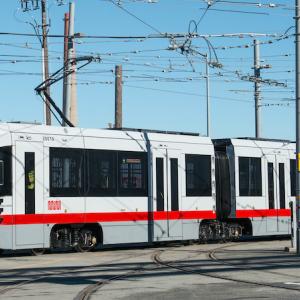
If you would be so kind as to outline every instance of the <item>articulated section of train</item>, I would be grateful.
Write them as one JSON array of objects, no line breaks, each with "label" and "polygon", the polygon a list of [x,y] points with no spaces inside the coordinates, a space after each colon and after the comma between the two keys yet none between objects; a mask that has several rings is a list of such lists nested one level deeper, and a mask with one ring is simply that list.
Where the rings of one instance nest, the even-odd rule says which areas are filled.
[{"label": "articulated section of train", "polygon": [[219,239],[228,240],[244,236],[286,235],[291,233],[291,215],[289,203],[295,200],[295,144],[288,141],[257,140],[244,138],[214,140],[194,134],[130,130],[109,130],[51,127],[39,125],[0,123],[0,249],[42,249],[60,247],[73,247],[80,251],[88,250],[98,245],[103,246],[122,244],[151,243],[176,240],[199,240],[203,242]]}]

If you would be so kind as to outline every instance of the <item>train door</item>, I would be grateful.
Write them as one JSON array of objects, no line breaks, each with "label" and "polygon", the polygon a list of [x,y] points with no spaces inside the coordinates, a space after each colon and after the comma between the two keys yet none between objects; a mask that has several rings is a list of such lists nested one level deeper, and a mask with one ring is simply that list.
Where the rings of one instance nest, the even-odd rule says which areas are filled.
[{"label": "train door", "polygon": [[277,199],[278,205],[278,231],[280,232],[284,232],[288,233],[290,230],[290,218],[286,216],[286,210],[289,209],[288,203],[287,190],[286,185],[287,187],[289,177],[288,170],[287,166],[288,168],[286,157],[282,155],[276,155],[277,175],[277,193],[278,201]]},{"label": "train door", "polygon": [[22,246],[37,248],[43,246],[43,223],[41,218],[43,211],[43,143],[37,142],[24,142],[16,141],[15,160],[15,203],[15,238],[16,248],[22,248]]},{"label": "train door", "polygon": [[278,199],[278,188],[277,190],[278,182],[278,173],[276,159],[275,155],[267,155],[266,158],[267,162],[266,177],[265,175],[266,181],[266,206],[269,212],[267,218],[267,231],[270,232],[278,232],[278,206],[279,208]]},{"label": "train door", "polygon": [[182,157],[178,150],[164,149],[158,149],[155,158],[154,156],[155,161],[154,198],[154,203],[153,207],[154,213],[154,241],[169,240],[182,239],[182,220],[179,219],[180,215],[179,211],[180,207],[181,193],[181,173],[183,169],[181,166]]}]

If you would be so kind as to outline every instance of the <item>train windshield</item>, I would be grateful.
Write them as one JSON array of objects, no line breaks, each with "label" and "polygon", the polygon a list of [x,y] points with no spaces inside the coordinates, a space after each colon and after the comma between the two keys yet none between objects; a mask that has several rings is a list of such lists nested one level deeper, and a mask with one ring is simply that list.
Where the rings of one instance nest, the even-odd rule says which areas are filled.
[{"label": "train windshield", "polygon": [[0,196],[7,196],[11,195],[12,191],[11,182],[12,184],[12,179],[11,164],[12,166],[11,159],[11,147],[1,147],[0,150]]}]

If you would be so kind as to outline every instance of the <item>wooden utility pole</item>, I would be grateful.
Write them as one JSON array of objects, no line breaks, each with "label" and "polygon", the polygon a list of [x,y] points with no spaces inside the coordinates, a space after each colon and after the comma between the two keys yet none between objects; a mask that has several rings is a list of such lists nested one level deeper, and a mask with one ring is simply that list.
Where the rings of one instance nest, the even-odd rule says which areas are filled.
[{"label": "wooden utility pole", "polygon": [[115,68],[115,128],[122,128],[122,67],[121,65],[117,65]]},{"label": "wooden utility pole", "polygon": [[[49,61],[48,52],[47,31],[47,21],[46,4],[46,0],[42,0],[41,2],[42,20],[42,36],[43,34],[42,41],[42,50],[43,68],[44,80],[50,79],[49,78]],[[49,101],[45,98],[45,117],[46,125],[51,125],[51,116],[50,105]],[[50,95],[50,89],[48,86],[46,92]]]}]

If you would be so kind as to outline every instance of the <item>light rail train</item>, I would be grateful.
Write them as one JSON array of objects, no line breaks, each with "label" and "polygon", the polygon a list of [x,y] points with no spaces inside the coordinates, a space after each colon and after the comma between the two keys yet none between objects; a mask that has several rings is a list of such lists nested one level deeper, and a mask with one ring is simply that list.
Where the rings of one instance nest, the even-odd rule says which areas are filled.
[{"label": "light rail train", "polygon": [[199,240],[204,242],[211,239],[232,239],[245,235],[256,236],[291,234],[291,212],[288,204],[295,199],[295,142],[247,139],[220,139],[214,140],[194,134],[132,130],[86,129],[25,124],[1,123],[0,128],[0,249],[32,249],[37,253],[39,249],[73,247],[80,251],[85,251],[97,246],[160,242],[178,240]]}]

